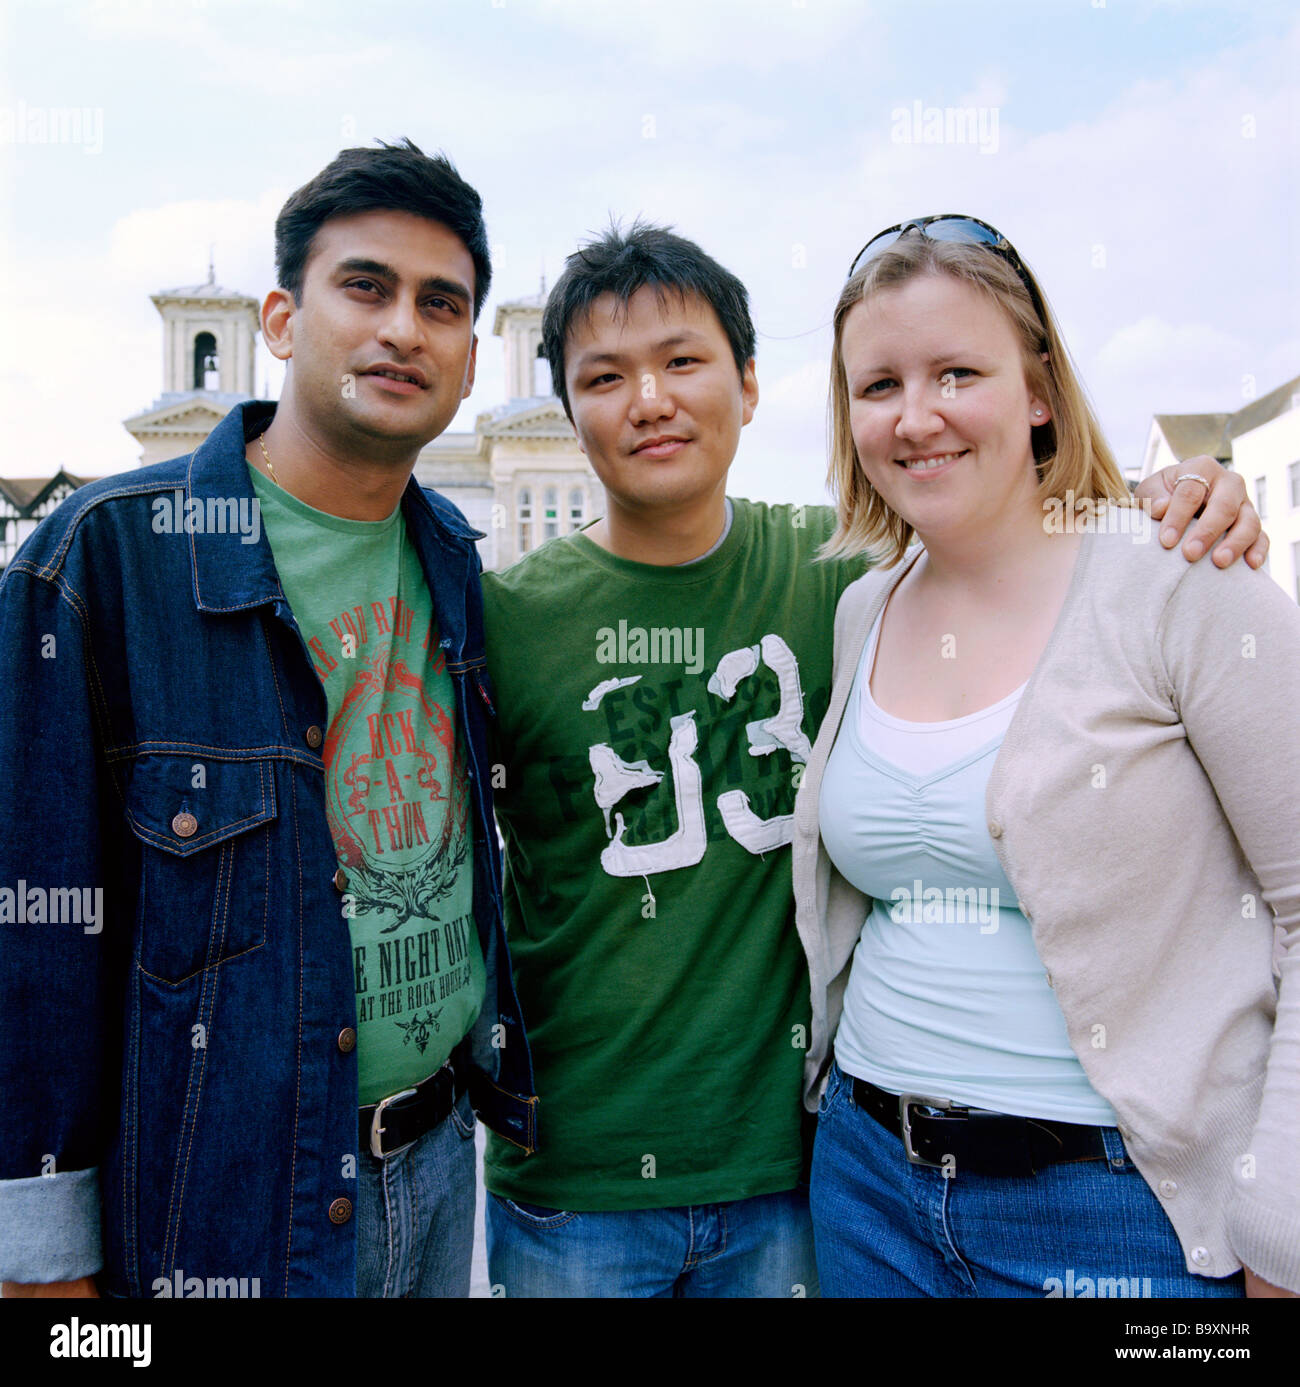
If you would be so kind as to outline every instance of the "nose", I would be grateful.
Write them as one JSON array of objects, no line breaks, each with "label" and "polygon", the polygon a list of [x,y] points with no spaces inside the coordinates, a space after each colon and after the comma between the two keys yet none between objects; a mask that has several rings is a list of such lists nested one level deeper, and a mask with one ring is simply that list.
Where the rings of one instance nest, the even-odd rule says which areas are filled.
[{"label": "nose", "polygon": [[379,341],[401,356],[409,355],[418,347],[420,340],[420,329],[414,296],[397,294],[392,299],[378,329]]},{"label": "nose", "polygon": [[920,441],[942,432],[946,425],[941,412],[942,399],[938,386],[908,386],[903,390],[895,432],[897,439]]},{"label": "nose", "polygon": [[645,372],[639,377],[629,410],[629,416],[632,424],[642,424],[670,417],[675,413],[675,403],[667,386],[667,378],[658,376],[652,372]]}]

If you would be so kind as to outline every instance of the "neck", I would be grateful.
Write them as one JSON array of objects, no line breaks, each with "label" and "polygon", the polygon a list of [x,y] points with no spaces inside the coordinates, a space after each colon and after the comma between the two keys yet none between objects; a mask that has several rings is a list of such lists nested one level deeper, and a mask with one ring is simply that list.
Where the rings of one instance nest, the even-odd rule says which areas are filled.
[{"label": "neck", "polygon": [[997,524],[974,533],[918,535],[925,547],[924,582],[928,588],[962,593],[975,598],[1005,603],[1009,592],[1028,594],[1033,581],[1030,575],[1062,556],[1065,548],[1077,549],[1078,535],[1061,536],[1049,533],[1043,522],[1044,512],[1036,493],[1031,501],[1001,516]]},{"label": "neck", "polygon": [[726,521],[725,482],[704,501],[694,500],[689,504],[667,509],[642,510],[626,508],[606,491],[607,514],[584,533],[596,544],[619,557],[651,565],[668,566],[685,563],[706,553],[722,535]]},{"label": "neck", "polygon": [[399,445],[375,441],[378,446],[366,455],[342,447],[338,441],[313,429],[289,397],[282,400],[260,442],[255,438],[246,445],[246,458],[284,490],[312,508],[343,518],[375,522],[389,517],[399,504],[420,451],[404,441]]}]

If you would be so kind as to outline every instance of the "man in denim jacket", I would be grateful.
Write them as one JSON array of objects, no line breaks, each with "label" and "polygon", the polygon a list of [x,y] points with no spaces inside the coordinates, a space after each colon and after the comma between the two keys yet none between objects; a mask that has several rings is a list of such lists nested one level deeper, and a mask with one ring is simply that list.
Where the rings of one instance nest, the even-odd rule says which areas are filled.
[{"label": "man in denim jacket", "polygon": [[466,1295],[474,1199],[473,1112],[524,1150],[535,1147],[534,1084],[503,931],[485,730],[494,713],[485,667],[476,534],[454,507],[410,478],[420,448],[445,429],[474,381],[475,321],[491,277],[480,199],[448,163],[406,145],[345,152],[287,202],[276,224],[278,287],[263,305],[263,336],[288,367],[281,403],[237,406],[192,455],[82,487],[36,530],[0,579],[0,769],[0,1274],[10,1295]]}]

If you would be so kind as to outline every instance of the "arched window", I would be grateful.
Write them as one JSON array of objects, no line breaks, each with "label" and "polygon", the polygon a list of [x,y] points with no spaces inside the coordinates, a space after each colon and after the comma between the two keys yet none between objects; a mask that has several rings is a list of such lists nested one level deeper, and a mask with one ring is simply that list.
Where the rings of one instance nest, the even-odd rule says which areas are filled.
[{"label": "arched window", "polygon": [[215,391],[219,389],[219,365],[216,339],[212,333],[205,331],[196,335],[194,342],[194,362],[193,389]]},{"label": "arched window", "polygon": [[585,522],[585,496],[583,490],[575,488],[569,492],[569,528],[570,532],[578,530]]},{"label": "arched window", "polygon": [[543,534],[545,539],[556,537],[559,533],[559,505],[557,488],[550,487],[545,489],[544,498],[544,525]]},{"label": "arched window", "polygon": [[533,522],[531,492],[527,487],[518,491],[517,506],[518,534],[518,553],[521,557],[532,549]]},{"label": "arched window", "polygon": [[551,397],[554,393],[552,385],[550,367],[542,345],[539,342],[533,366],[532,393],[538,397]]}]

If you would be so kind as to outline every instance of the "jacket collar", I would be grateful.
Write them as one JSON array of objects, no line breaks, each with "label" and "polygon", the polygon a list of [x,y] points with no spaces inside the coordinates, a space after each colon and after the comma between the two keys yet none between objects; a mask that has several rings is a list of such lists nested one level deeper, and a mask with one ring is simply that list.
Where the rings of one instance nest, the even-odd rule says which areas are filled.
[{"label": "jacket collar", "polygon": [[[259,526],[257,543],[247,543],[239,532],[189,534],[195,602],[200,611],[228,612],[285,600],[267,535]],[[241,510],[256,503],[245,457],[245,446],[268,426],[277,408],[273,402],[252,400],[235,406],[191,455],[185,481],[185,502],[198,501],[201,515],[212,513],[208,500],[241,502]],[[401,501],[409,521],[417,513],[424,523],[416,523],[415,532],[448,549],[465,552],[479,536],[451,505],[435,505],[412,476]]]}]

